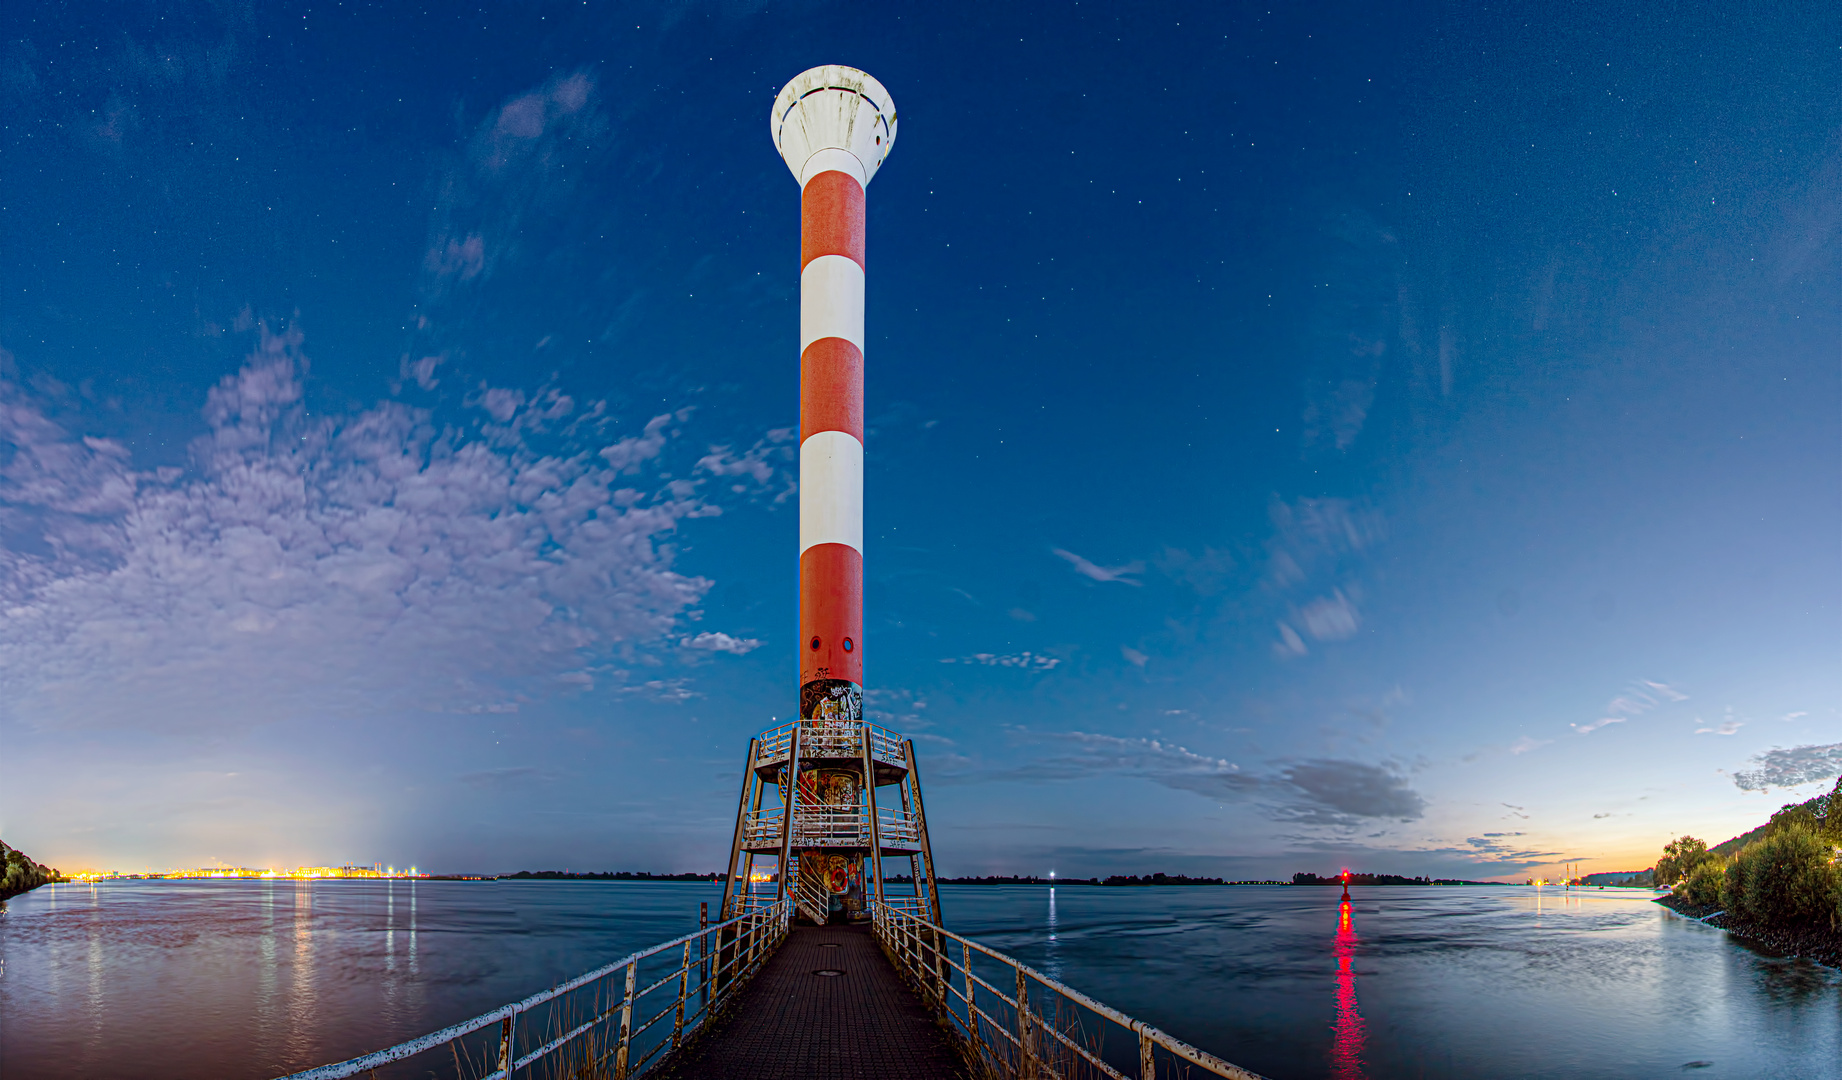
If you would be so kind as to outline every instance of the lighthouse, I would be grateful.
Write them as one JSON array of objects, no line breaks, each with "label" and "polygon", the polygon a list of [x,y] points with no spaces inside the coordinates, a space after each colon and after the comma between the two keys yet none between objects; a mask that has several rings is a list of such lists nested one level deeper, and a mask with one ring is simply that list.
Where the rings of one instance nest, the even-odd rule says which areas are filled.
[{"label": "lighthouse", "polygon": [[[802,72],[779,92],[769,114],[772,143],[799,185],[801,221],[799,351],[800,407],[798,566],[798,719],[750,740],[722,909],[727,917],[790,897],[802,918],[821,923],[867,917],[869,905],[879,901],[940,921],[913,742],[864,719],[864,446],[866,191],[894,144],[898,119],[889,93],[876,79],[855,68],[829,64]],[[909,895],[893,896],[885,887],[884,858],[909,860]]]},{"label": "lighthouse", "polygon": [[777,95],[771,120],[773,143],[801,187],[800,296],[799,675],[801,719],[860,719],[863,678],[863,498],[866,240],[865,217],[866,189],[894,144],[897,114],[886,90],[871,76],[848,67],[824,66],[800,74]]}]

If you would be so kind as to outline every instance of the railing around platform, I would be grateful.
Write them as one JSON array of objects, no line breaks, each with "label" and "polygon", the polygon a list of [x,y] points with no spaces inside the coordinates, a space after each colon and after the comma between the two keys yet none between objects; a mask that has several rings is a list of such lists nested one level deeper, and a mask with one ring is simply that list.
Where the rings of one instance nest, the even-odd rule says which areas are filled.
[{"label": "railing around platform", "polygon": [[863,731],[868,730],[872,756],[877,762],[899,768],[906,764],[898,734],[877,725],[835,720],[792,721],[762,733],[757,759],[759,767],[784,761],[789,753],[795,724],[801,725],[801,755],[803,759],[825,758],[854,759],[861,757]]},{"label": "railing around platform", "polygon": [[[676,1048],[759,969],[788,931],[791,909],[785,901],[747,911],[735,918],[646,949],[524,999],[413,1040],[357,1058],[292,1074],[283,1080],[333,1080],[360,1075],[390,1075],[388,1066],[439,1050],[449,1049],[454,1072],[464,1075],[510,1079],[553,1056],[555,1075],[637,1077],[664,1052]],[[429,1066],[402,1075],[430,1076]],[[662,1006],[648,1018],[635,1020],[655,1005]],[[439,1057],[427,1064],[449,1068]]]},{"label": "railing around platform", "polygon": [[1077,1077],[1106,1077],[1112,1080],[1155,1080],[1161,1067],[1169,1077],[1201,1073],[1236,1080],[1262,1080],[1254,1073],[1217,1058],[1092,999],[1006,955],[926,921],[905,905],[872,904],[876,935],[893,962],[924,998],[957,1032],[977,1075],[1020,1080],[1073,1080]]},{"label": "railing around platform", "polygon": [[[823,847],[868,848],[871,836],[867,810],[861,806],[832,807],[820,805],[799,807],[795,814],[795,827],[791,846],[795,849]],[[743,829],[743,846],[745,850],[779,849],[784,807],[771,806],[745,814]],[[914,848],[918,844],[919,824],[916,816],[893,806],[878,806],[879,834],[884,848],[900,851]]]}]

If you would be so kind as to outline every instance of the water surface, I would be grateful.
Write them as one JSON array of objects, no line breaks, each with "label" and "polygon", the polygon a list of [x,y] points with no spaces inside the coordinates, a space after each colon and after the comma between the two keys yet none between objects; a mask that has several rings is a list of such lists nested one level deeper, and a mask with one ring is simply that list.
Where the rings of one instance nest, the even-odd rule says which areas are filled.
[{"label": "water surface", "polygon": [[[1334,888],[1151,888],[944,886],[949,924],[1097,998],[1269,1077],[1817,1077],[1842,1075],[1842,973],[1770,955],[1667,912],[1641,892],[1463,888],[1360,888],[1346,913]],[[698,902],[718,900],[713,885],[579,882],[161,881],[49,886],[13,900],[0,920],[0,1076],[262,1078],[379,1048],[484,1011],[697,926]]]}]

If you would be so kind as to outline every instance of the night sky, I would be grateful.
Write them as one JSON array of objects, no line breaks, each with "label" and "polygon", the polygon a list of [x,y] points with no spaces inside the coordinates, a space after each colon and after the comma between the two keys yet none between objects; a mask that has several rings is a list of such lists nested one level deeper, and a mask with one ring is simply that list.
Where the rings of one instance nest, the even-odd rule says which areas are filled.
[{"label": "night sky", "polygon": [[899,142],[869,189],[865,667],[870,715],[917,738],[939,865],[946,874],[1179,872],[1248,877],[1353,869],[1486,878],[1646,867],[1674,834],[1724,841],[1842,773],[1842,18],[1833,5],[1227,5],[457,5],[8,5],[0,26],[0,834],[62,869],[387,862],[439,871],[716,869],[726,849],[748,735],[796,711],[798,187],[768,140],[768,106],[788,78],[823,62],[860,66],[887,86],[901,114]]}]

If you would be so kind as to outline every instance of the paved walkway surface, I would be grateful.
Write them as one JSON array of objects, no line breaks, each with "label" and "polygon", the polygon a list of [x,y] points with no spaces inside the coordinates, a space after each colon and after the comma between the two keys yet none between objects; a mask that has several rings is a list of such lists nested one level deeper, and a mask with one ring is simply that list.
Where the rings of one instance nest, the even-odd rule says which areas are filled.
[{"label": "paved walkway surface", "polygon": [[[781,947],[719,1019],[652,1075],[663,1080],[961,1080],[968,1074],[948,1035],[939,1028],[922,1002],[905,986],[865,926],[794,927]],[[814,975],[819,970],[843,971],[839,976]]]}]

